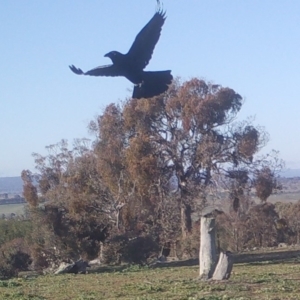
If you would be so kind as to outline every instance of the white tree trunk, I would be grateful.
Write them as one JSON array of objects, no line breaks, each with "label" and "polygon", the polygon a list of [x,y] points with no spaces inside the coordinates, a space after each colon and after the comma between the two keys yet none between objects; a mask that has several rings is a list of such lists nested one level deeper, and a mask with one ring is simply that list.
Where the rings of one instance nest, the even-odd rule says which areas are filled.
[{"label": "white tree trunk", "polygon": [[199,276],[201,280],[207,280],[211,278],[215,267],[216,260],[216,256],[215,233],[215,219],[210,217],[201,217],[200,240],[199,263],[200,267]]},{"label": "white tree trunk", "polygon": [[212,279],[215,280],[222,280],[229,279],[232,269],[233,265],[233,261],[231,253],[227,252],[221,252],[219,258],[218,263],[214,272]]}]

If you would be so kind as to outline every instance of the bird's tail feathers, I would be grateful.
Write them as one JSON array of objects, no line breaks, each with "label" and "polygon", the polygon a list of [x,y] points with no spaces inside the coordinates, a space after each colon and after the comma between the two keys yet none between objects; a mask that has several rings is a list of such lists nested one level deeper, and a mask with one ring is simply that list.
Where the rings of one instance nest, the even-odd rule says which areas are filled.
[{"label": "bird's tail feathers", "polygon": [[173,77],[170,70],[165,70],[167,71],[147,71],[143,72],[143,81],[141,84],[135,85],[132,98],[148,98],[156,96],[161,94],[167,90],[169,85],[172,81]]}]

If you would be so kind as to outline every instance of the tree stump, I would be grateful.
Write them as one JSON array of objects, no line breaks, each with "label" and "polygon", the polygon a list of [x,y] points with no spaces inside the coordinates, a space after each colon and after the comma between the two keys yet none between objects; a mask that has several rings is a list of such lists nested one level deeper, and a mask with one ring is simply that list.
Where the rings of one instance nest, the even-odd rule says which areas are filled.
[{"label": "tree stump", "polygon": [[229,279],[232,270],[233,264],[233,260],[232,256],[230,252],[220,252],[218,263],[216,265],[216,258],[215,227],[215,218],[214,214],[220,212],[213,209],[213,210],[209,207],[205,210],[204,210],[201,218],[200,239],[199,264],[199,280],[222,280]]},{"label": "tree stump", "polygon": [[199,262],[200,266],[199,275],[199,279],[203,280],[207,280],[211,278],[213,273],[216,261],[216,256],[215,233],[215,218],[207,217],[201,217],[200,240]]},{"label": "tree stump", "polygon": [[230,252],[221,252],[219,258],[218,263],[213,274],[212,279],[213,280],[222,280],[229,279],[229,277],[230,277],[233,265],[233,260],[232,256]]}]

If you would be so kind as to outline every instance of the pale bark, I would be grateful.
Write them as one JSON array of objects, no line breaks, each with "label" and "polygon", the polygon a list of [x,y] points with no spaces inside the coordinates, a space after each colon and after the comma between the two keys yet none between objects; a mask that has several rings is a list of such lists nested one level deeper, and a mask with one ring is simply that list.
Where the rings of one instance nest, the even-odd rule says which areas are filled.
[{"label": "pale bark", "polygon": [[120,212],[122,208],[126,203],[118,203],[118,205],[116,205],[116,220],[117,218],[116,222],[116,226],[118,230],[119,228],[119,220]]},{"label": "pale bark", "polygon": [[233,261],[231,253],[227,252],[221,252],[219,258],[218,263],[215,269],[212,279],[215,280],[222,280],[229,279],[229,277],[230,277],[233,265]]},{"label": "pale bark", "polygon": [[202,280],[207,280],[211,278],[215,267],[216,260],[216,256],[215,233],[215,219],[210,217],[201,217],[200,240],[199,263],[200,264],[199,277]]}]

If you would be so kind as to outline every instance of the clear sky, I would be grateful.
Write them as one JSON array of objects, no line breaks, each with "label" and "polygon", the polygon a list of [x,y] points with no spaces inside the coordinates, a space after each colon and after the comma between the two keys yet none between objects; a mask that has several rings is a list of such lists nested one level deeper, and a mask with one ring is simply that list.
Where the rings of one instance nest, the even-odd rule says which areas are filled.
[{"label": "clear sky", "polygon": [[[45,146],[59,142],[63,138],[71,142],[75,138],[90,137],[87,128],[89,121],[102,112],[106,105],[126,98],[131,95],[132,84],[124,78],[77,76],[69,70],[68,65],[73,64],[85,71],[111,61],[102,55],[112,50],[127,52],[136,35],[155,13],[156,0],[88,0],[75,0],[54,1],[46,0],[1,0],[0,5],[0,65],[1,69],[0,86],[0,176],[19,176],[23,169],[35,170],[31,152],[46,154]],[[255,116],[254,123],[263,126],[270,133],[270,141],[266,150],[277,149],[289,168],[300,168],[300,95],[298,90],[300,83],[300,0],[294,0],[175,0],[162,0],[168,15],[161,36],[147,70],[158,70],[171,69],[174,76],[179,76],[184,80],[197,77],[232,88],[246,99],[239,118]]]}]

